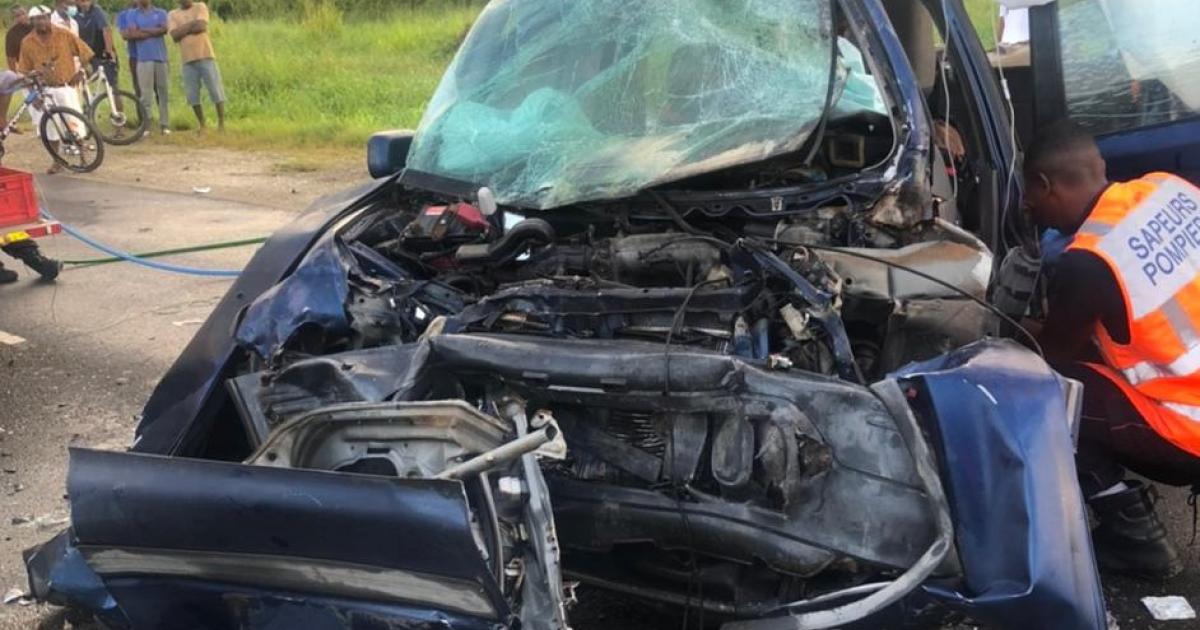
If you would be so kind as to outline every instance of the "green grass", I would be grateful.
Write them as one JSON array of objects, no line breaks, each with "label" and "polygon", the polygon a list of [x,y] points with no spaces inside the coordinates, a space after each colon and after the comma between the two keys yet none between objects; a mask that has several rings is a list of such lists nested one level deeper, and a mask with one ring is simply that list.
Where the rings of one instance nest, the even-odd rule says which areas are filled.
[{"label": "green grass", "polygon": [[[360,152],[370,134],[385,129],[414,127],[461,38],[479,10],[479,2],[465,0],[288,0],[295,9],[283,18],[214,19],[211,31],[229,99],[229,133],[223,136],[209,135],[202,144],[251,149],[260,148],[319,154]],[[184,101],[177,47],[171,42],[171,126],[178,131],[197,127],[191,108]],[[985,48],[991,50],[996,13],[996,0],[964,0]],[[367,19],[367,7],[390,4],[393,8],[382,18]],[[124,65],[120,83],[128,89],[132,84]],[[197,138],[189,134],[172,142],[195,143]],[[335,3],[353,10],[349,19]],[[211,105],[206,105],[210,122],[215,122]],[[278,0],[262,0],[263,7]]]},{"label": "green grass", "polygon": [[[361,149],[369,135],[380,130],[415,126],[460,38],[474,18],[478,8],[431,8],[395,11],[390,18],[370,21],[344,20],[338,12],[313,12],[301,21],[258,20],[214,21],[210,28],[228,98],[228,135],[210,138],[207,142],[238,148]],[[170,42],[171,81],[170,86],[171,126],[178,131],[197,128],[196,120],[184,97],[177,46]],[[131,90],[132,81],[124,65],[120,85]],[[203,92],[209,124],[215,124],[215,113]],[[152,107],[151,118],[157,122],[157,109]]]},{"label": "green grass", "polygon": [[964,0],[965,7],[985,49],[989,51],[994,50],[995,38],[995,30],[998,19],[998,8],[996,0]]}]

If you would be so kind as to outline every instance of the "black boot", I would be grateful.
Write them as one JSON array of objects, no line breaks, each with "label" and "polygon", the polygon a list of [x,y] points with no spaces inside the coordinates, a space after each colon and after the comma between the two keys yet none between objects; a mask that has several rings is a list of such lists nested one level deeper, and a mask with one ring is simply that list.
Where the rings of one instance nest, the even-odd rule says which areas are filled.
[{"label": "black boot", "polygon": [[18,274],[11,270],[7,269],[0,263],[0,285],[15,283],[18,279]]},{"label": "black boot", "polygon": [[1155,512],[1154,505],[1157,495],[1154,489],[1136,481],[1125,481],[1129,488],[1118,493],[1089,500],[1100,524],[1092,533],[1097,562],[1102,569],[1152,579],[1163,579],[1175,576],[1183,569],[1178,553],[1167,537],[1166,529]]},{"label": "black boot", "polygon": [[46,281],[52,281],[56,279],[63,267],[62,263],[56,260],[45,257],[39,251],[32,256],[24,260],[25,264],[35,271]]},{"label": "black boot", "polygon": [[12,254],[21,260],[31,269],[37,273],[46,281],[52,281],[56,279],[62,269],[62,265],[59,261],[48,258],[43,255],[37,247],[28,247]]}]

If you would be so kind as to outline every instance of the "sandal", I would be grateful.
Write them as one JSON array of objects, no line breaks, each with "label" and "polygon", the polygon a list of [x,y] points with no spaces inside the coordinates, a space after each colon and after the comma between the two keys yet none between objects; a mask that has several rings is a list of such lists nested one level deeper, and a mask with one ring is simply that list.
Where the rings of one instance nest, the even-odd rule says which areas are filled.
[{"label": "sandal", "polygon": [[55,175],[61,173],[63,170],[63,165],[55,163],[46,171],[47,175]]}]

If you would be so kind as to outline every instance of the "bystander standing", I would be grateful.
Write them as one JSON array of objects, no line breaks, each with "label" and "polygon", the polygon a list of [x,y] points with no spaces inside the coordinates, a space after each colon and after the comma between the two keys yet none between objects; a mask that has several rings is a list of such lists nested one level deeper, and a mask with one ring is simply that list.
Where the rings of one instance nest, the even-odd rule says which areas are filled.
[{"label": "bystander standing", "polygon": [[201,95],[201,86],[205,88],[215,107],[218,118],[218,130],[225,131],[225,94],[222,80],[209,33],[209,12],[205,3],[191,0],[179,0],[179,8],[169,12],[169,32],[174,41],[179,43],[182,61],[182,78],[187,99],[197,117],[201,131],[207,128]]},{"label": "bystander standing", "polygon": [[79,24],[76,19],[78,10],[74,0],[57,0],[51,16],[51,25],[68,30],[78,37],[80,33]]},{"label": "bystander standing", "polygon": [[[28,17],[28,13],[25,7],[19,4],[12,6],[10,14],[12,19],[12,24],[6,34],[6,48],[7,68],[12,71],[17,71],[20,54],[21,43],[33,30]],[[0,92],[0,128],[6,127],[8,123],[8,114],[13,94],[20,92],[10,91]]]},{"label": "bystander standing", "polygon": [[[46,91],[53,99],[57,106],[83,111],[76,86],[83,80],[83,72],[75,67],[75,58],[85,65],[89,63],[95,54],[81,39],[65,29],[52,26],[50,20],[50,10],[43,6],[37,6],[30,10],[29,15],[34,31],[22,41],[18,65],[18,72],[27,75],[34,71],[41,72]],[[40,107],[31,108],[35,128],[39,128],[44,109]],[[54,174],[62,171],[62,166],[55,161],[47,173]],[[58,137],[46,137],[49,143],[56,144],[60,141]]]},{"label": "bystander standing", "polygon": [[32,32],[33,28],[28,17],[28,11],[24,6],[17,4],[11,7],[10,14],[12,22],[6,34],[6,49],[7,65],[10,70],[16,70],[19,59],[21,42]]},{"label": "bystander standing", "polygon": [[116,21],[117,32],[122,34],[122,36],[126,41],[128,64],[131,79],[135,93],[140,101],[141,95],[140,86],[137,79],[137,66],[136,41],[125,38],[123,34],[132,24],[132,16],[137,8],[137,4],[136,0],[131,0],[128,7],[117,14]]},{"label": "bystander standing", "polygon": [[79,37],[97,54],[92,63],[93,68],[104,67],[109,80],[115,87],[117,83],[118,71],[112,31],[106,11],[92,0],[78,0],[78,12],[76,18],[79,28]]},{"label": "bystander standing", "polygon": [[140,96],[148,114],[152,110],[153,102],[157,96],[160,130],[164,136],[170,133],[169,123],[168,58],[164,36],[167,32],[168,17],[167,12],[154,6],[151,0],[137,0],[137,7],[131,10],[126,29],[122,29],[122,36],[127,40],[135,43],[137,56],[136,79],[140,87]]}]

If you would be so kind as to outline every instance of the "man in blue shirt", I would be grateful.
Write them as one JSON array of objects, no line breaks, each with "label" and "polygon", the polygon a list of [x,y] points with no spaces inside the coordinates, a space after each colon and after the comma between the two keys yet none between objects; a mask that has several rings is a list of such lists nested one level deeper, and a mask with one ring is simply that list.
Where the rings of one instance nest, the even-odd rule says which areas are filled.
[{"label": "man in blue shirt", "polygon": [[154,98],[157,94],[160,128],[163,135],[169,134],[168,81],[167,49],[164,37],[168,30],[168,15],[166,11],[153,6],[152,0],[137,0],[137,6],[129,11],[126,27],[122,29],[122,36],[128,41],[134,43],[137,61],[136,76],[142,99],[148,114],[152,109]]},{"label": "man in blue shirt", "polygon": [[[135,41],[127,40],[127,54],[130,74],[136,95],[141,98],[141,91],[137,79],[136,66],[137,68],[136,45]],[[118,33],[123,34],[131,25],[132,13],[136,11],[137,5],[136,0],[131,0],[128,8],[118,13],[116,19],[116,29]]]}]

